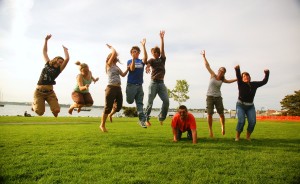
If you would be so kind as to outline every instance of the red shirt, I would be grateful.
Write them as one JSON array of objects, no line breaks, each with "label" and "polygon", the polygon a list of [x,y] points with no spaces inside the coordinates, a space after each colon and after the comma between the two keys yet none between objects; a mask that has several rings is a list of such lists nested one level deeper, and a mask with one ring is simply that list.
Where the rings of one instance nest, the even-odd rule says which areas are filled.
[{"label": "red shirt", "polygon": [[187,131],[188,129],[195,130],[196,130],[196,121],[193,115],[194,114],[192,114],[188,112],[187,117],[188,118],[184,121],[181,120],[180,115],[181,114],[177,113],[173,116],[172,120],[171,125],[173,128],[178,128],[183,132]]}]

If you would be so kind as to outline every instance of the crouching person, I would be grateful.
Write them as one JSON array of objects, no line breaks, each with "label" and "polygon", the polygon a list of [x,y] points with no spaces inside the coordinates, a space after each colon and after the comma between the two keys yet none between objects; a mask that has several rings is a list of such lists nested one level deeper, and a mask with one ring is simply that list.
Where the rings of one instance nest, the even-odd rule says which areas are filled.
[{"label": "crouching person", "polygon": [[182,105],[179,108],[177,113],[173,116],[171,126],[172,126],[173,136],[173,141],[176,142],[180,140],[182,136],[182,133],[187,132],[187,137],[188,139],[193,141],[193,145],[197,143],[197,138],[196,123],[195,116],[194,118],[193,114],[189,113],[186,106]]}]

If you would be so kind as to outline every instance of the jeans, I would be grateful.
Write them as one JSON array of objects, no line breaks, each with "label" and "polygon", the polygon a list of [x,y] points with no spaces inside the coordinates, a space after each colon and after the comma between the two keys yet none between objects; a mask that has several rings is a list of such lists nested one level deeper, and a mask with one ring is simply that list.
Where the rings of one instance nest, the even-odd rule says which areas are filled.
[{"label": "jeans", "polygon": [[159,121],[164,121],[166,118],[168,112],[169,106],[169,100],[167,88],[163,82],[156,82],[152,80],[149,86],[148,103],[145,112],[146,117],[146,121],[149,121],[151,112],[152,110],[153,102],[157,94],[163,102],[162,105],[161,110],[158,117]]},{"label": "jeans", "polygon": [[247,116],[248,124],[247,131],[250,133],[252,133],[256,124],[256,113],[255,106],[253,105],[244,105],[238,102],[237,101],[236,108],[237,113],[238,121],[236,128],[236,131],[240,133],[242,132],[245,124],[246,115]]},{"label": "jeans", "polygon": [[143,87],[142,85],[138,85],[127,83],[126,90],[126,99],[127,103],[132,104],[134,101],[135,99],[136,105],[136,106],[139,118],[140,121],[145,122],[146,120],[146,119],[143,108],[144,103],[143,105],[144,94]]},{"label": "jeans", "polygon": [[[178,127],[177,129],[177,135],[176,136],[177,140],[181,140],[182,134],[183,133]],[[192,140],[192,134],[191,129],[188,129],[187,132],[187,139]]]}]

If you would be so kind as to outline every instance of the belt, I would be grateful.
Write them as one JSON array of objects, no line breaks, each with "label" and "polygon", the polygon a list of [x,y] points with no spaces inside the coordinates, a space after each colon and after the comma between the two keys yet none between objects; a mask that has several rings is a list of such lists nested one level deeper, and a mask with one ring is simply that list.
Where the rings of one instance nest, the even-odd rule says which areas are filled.
[{"label": "belt", "polygon": [[39,89],[37,88],[38,91],[44,93],[48,93],[54,91],[52,90],[45,90]]},{"label": "belt", "polygon": [[153,82],[159,83],[163,83],[164,81],[165,80],[152,79]]},{"label": "belt", "polygon": [[238,101],[237,102],[241,104],[249,106],[253,105],[253,103],[243,102],[242,101],[238,99]]},{"label": "belt", "polygon": [[143,84],[139,84],[127,83],[129,84],[139,86]]}]

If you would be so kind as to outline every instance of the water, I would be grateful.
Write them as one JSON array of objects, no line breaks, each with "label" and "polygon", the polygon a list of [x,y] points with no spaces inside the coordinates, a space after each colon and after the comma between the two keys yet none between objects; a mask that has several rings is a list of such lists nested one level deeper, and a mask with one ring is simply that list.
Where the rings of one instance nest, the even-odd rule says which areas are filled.
[{"label": "water", "polygon": [[[33,116],[39,116],[32,111],[31,110],[31,105],[15,105],[5,104],[5,106],[4,107],[0,107],[0,116],[24,116],[24,112],[26,111]],[[91,111],[81,111],[79,114],[77,111],[73,111],[73,113],[71,116],[68,112],[69,107],[61,107],[61,111],[58,116],[71,117],[100,117],[102,116],[103,108],[97,107],[91,107]],[[197,118],[203,118],[207,117],[205,113],[196,112],[192,112],[193,115]],[[46,108],[45,112],[43,116],[48,116],[52,117],[53,115],[48,105]],[[159,111],[152,111],[150,116],[157,117],[159,113]],[[115,117],[122,116],[122,111],[120,112],[115,114]],[[219,118],[218,114],[214,113],[213,118]],[[225,114],[225,117],[228,118],[230,117],[230,114]],[[169,112],[169,115],[175,113],[173,112]]]}]

